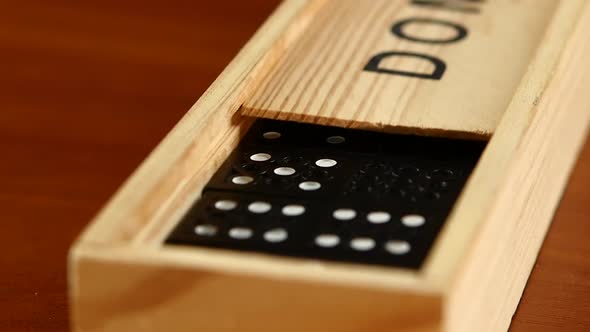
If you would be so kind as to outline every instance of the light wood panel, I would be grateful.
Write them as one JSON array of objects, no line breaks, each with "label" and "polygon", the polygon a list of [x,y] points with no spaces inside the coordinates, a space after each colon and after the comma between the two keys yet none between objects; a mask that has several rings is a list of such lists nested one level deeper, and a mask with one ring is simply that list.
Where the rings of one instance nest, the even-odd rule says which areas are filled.
[{"label": "light wood panel", "polygon": [[[539,44],[558,1],[540,0],[449,1],[449,7],[416,5],[413,1],[371,0],[331,0],[320,10],[304,36],[291,46],[252,96],[245,101],[243,115],[309,122],[347,127],[441,135],[478,137],[491,135],[498,124],[531,60]],[[419,78],[364,70],[372,58],[385,52],[403,52],[416,54],[388,56],[379,63],[379,69],[404,71],[430,75],[435,67],[433,63],[415,55],[433,57],[445,63],[446,69],[440,80]],[[448,41],[456,37],[464,39],[447,43],[417,42],[409,39]],[[402,25],[397,36],[392,31],[392,27],[408,20],[413,21]],[[426,19],[438,22],[419,22]],[[464,6],[470,10],[456,10]]]},{"label": "light wood panel", "polygon": [[[507,330],[552,219],[570,173],[587,134],[590,121],[590,99],[584,91],[590,83],[590,49],[586,42],[590,27],[590,7],[587,2],[563,2],[538,54],[495,134],[450,222],[460,221],[440,240],[468,244],[455,248],[465,253],[461,268],[455,272],[448,300],[448,331],[503,331]],[[459,233],[464,233],[473,219],[481,221],[476,234],[468,236],[471,240],[461,241],[459,237],[451,238]],[[568,23],[581,12],[573,33]],[[487,182],[493,177],[495,182]]]},{"label": "light wood panel", "polygon": [[[398,290],[384,291],[376,287],[368,288],[341,284],[328,281],[319,282],[308,279],[277,278],[255,274],[237,273],[222,269],[212,269],[208,266],[171,265],[163,263],[156,258],[150,260],[145,251],[110,251],[97,255],[96,249],[78,260],[74,272],[80,279],[76,285],[82,294],[73,298],[75,331],[92,332],[109,332],[132,331],[158,332],[165,331],[185,332],[202,331],[212,332],[233,331],[245,332],[278,331],[294,332],[303,331],[339,331],[348,332],[367,331],[384,332],[393,330],[404,332],[440,332],[442,313],[441,296]],[[118,258],[114,260],[107,257],[118,253]]]}]

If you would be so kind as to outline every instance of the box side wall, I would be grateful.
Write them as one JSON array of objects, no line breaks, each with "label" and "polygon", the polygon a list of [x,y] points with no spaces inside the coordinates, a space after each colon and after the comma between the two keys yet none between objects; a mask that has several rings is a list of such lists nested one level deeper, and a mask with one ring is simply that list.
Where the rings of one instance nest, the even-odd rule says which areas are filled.
[{"label": "box side wall", "polygon": [[503,331],[507,330],[531,271],[571,171],[587,134],[590,121],[590,98],[586,91],[590,83],[590,50],[585,41],[590,30],[590,6],[585,5],[574,33],[570,36],[549,84],[542,94],[534,102],[529,113],[516,116],[508,114],[495,135],[509,135],[516,120],[528,116],[526,129],[511,158],[507,177],[503,180],[495,194],[491,210],[487,213],[481,228],[473,240],[472,245],[449,293],[446,305],[446,331],[460,332],[465,331]]},{"label": "box side wall", "polygon": [[92,258],[84,254],[73,257],[73,267],[71,271],[73,319],[73,331],[78,332],[107,332],[134,331],[138,332],[173,331],[179,332],[208,331],[272,332],[277,331],[339,331],[343,332],[372,331],[434,332],[440,330],[441,306],[438,296],[423,296],[321,283],[268,278],[242,274],[229,274],[190,268]]}]

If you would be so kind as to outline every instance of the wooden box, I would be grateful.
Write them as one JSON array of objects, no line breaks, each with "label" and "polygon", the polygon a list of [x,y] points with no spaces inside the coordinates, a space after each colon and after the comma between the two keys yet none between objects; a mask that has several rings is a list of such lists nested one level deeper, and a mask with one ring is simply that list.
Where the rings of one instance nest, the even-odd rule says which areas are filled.
[{"label": "wooden box", "polygon": [[[585,0],[462,1],[398,0],[286,0],[173,130],[111,200],[72,247],[68,261],[73,331],[394,331],[506,331],[585,135],[590,116],[590,49],[586,43],[590,28],[590,7]],[[377,131],[488,140],[488,144],[427,259],[418,271],[224,250],[164,245],[164,240],[200,194],[205,184],[233,149],[256,117],[263,117]]]}]

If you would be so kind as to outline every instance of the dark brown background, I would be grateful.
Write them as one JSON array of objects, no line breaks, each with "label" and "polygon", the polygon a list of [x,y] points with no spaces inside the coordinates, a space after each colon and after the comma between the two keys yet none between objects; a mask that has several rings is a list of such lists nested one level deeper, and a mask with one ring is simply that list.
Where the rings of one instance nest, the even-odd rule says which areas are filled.
[{"label": "dark brown background", "polygon": [[[75,237],[121,183],[147,155],[216,77],[277,4],[278,0],[157,1],[117,0],[68,1],[64,0],[24,0],[12,2],[4,0],[0,10],[0,207],[1,227],[0,253],[0,331],[67,331],[66,258],[68,248]],[[590,331],[590,144],[583,152],[549,234],[514,321],[512,331]]]}]

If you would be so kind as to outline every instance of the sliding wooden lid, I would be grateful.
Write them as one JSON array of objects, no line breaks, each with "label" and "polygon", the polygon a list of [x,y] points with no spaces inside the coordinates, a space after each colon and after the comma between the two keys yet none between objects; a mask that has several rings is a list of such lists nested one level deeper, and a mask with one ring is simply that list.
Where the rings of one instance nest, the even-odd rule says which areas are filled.
[{"label": "sliding wooden lid", "polygon": [[309,122],[347,127],[451,136],[487,137],[493,133],[542,40],[543,35],[558,2],[553,0],[493,0],[451,0],[439,1],[413,0],[313,0],[325,3],[309,15],[311,22],[302,35],[288,46],[277,63],[261,81],[258,88],[245,102],[242,109],[244,115]]}]

